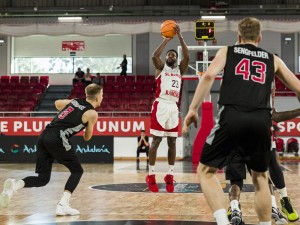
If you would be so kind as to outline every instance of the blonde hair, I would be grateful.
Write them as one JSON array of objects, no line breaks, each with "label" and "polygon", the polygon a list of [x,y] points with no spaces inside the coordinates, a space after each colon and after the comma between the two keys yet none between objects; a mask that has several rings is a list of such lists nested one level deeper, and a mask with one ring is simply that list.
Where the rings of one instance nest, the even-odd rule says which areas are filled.
[{"label": "blonde hair", "polygon": [[101,90],[103,89],[101,85],[96,84],[92,83],[94,84],[88,84],[90,85],[86,86],[85,91],[86,97],[88,100],[92,100],[96,99],[96,95],[100,94]]},{"label": "blonde hair", "polygon": [[245,18],[239,22],[238,27],[238,31],[240,36],[243,41],[257,41],[259,37],[261,34],[261,24],[259,20],[253,17],[247,17],[249,18]]}]

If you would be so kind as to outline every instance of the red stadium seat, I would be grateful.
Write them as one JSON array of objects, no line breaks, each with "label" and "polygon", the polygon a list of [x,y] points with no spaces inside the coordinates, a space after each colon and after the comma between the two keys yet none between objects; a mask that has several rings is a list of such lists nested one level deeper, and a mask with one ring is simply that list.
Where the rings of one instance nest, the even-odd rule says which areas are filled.
[{"label": "red stadium seat", "polygon": [[46,85],[47,87],[49,83],[49,76],[40,76],[40,81],[39,82]]},{"label": "red stadium seat", "polygon": [[146,76],[146,82],[149,83],[154,83],[155,81],[155,76],[151,75],[147,75],[149,76]]},{"label": "red stadium seat", "polygon": [[139,82],[140,81],[141,82],[145,82],[146,78],[146,76],[142,75],[137,75],[136,77],[136,81]]},{"label": "red stadium seat", "polygon": [[38,83],[39,81],[39,76],[30,76],[29,81],[31,83]]},{"label": "red stadium seat", "polygon": [[19,107],[19,111],[24,112],[28,112],[33,111],[33,106],[27,105],[29,106],[24,105],[26,106],[21,106]]},{"label": "red stadium seat", "polygon": [[298,154],[299,148],[299,146],[298,139],[294,138],[289,138],[287,141],[287,152],[290,153],[294,153]]},{"label": "red stadium seat", "polygon": [[19,83],[20,81],[20,77],[18,76],[11,76],[10,82],[13,83]]},{"label": "red stadium seat", "polygon": [[29,83],[29,76],[21,76],[20,79],[20,83]]},{"label": "red stadium seat", "polygon": [[148,93],[153,93],[153,90],[152,85],[147,85],[144,87],[144,91]]},{"label": "red stadium seat", "polygon": [[126,76],[126,83],[129,82],[135,82],[135,76]]},{"label": "red stadium seat", "polygon": [[284,140],[281,138],[276,138],[276,148],[277,152],[279,152],[283,153],[285,149],[284,148]]},{"label": "red stadium seat", "polygon": [[0,102],[6,102],[8,97],[8,96],[4,94],[3,95],[1,91],[0,98]]},{"label": "red stadium seat", "polygon": [[116,81],[119,82],[123,82],[124,83],[126,78],[123,76],[118,76],[117,78],[116,76]]},{"label": "red stadium seat", "polygon": [[116,81],[115,76],[107,76],[106,78],[106,82],[109,83],[114,83]]},{"label": "red stadium seat", "polygon": [[131,93],[133,91],[133,87],[131,86],[127,86],[126,84],[123,88],[123,93]]},{"label": "red stadium seat", "polygon": [[9,83],[10,81],[10,76],[9,76],[4,75],[0,77],[0,82],[3,83]]},{"label": "red stadium seat", "polygon": [[136,85],[134,91],[134,92],[139,93],[143,93],[144,91],[144,87],[141,85]]}]

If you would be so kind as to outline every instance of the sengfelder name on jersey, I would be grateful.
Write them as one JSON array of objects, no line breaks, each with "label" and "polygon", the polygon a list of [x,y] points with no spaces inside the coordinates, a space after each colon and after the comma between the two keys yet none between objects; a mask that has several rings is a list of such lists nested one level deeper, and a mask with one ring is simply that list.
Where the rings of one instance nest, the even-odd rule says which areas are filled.
[{"label": "sengfelder name on jersey", "polygon": [[242,47],[234,47],[234,53],[243,54],[249,56],[261,58],[269,59],[268,53],[263,51],[252,51],[246,48]]}]

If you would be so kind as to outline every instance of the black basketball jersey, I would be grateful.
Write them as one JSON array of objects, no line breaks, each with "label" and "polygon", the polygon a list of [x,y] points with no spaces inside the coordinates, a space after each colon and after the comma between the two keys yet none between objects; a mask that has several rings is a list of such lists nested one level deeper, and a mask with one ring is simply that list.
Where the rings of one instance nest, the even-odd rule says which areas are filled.
[{"label": "black basketball jersey", "polygon": [[230,105],[235,107],[240,110],[245,110],[250,111],[256,109],[271,109],[271,87],[274,80],[274,59],[273,55],[262,49],[250,44],[246,44],[242,45],[228,46],[226,67],[225,67],[220,92],[220,97],[218,103],[221,105]]},{"label": "black basketball jersey", "polygon": [[88,102],[84,99],[74,99],[59,112],[56,117],[54,117],[50,124],[46,127],[49,128],[58,128],[60,131],[60,137],[64,140],[68,139],[77,133],[83,130],[87,125],[87,122],[86,124],[82,123],[82,116],[87,110],[94,109],[94,107]]}]

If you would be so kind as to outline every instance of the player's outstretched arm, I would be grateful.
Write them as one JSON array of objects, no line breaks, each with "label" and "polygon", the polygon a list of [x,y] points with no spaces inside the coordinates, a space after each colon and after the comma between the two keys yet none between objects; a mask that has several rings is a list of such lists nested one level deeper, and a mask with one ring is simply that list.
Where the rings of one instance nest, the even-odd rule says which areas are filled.
[{"label": "player's outstretched arm", "polygon": [[61,100],[57,100],[56,99],[55,104],[56,109],[60,111],[61,110],[68,104],[73,100],[67,99],[59,99]]},{"label": "player's outstretched arm", "polygon": [[272,114],[272,120],[276,122],[280,122],[293,119],[299,116],[300,116],[300,108],[297,109],[288,111],[278,112],[274,110],[276,109],[273,109]]}]

